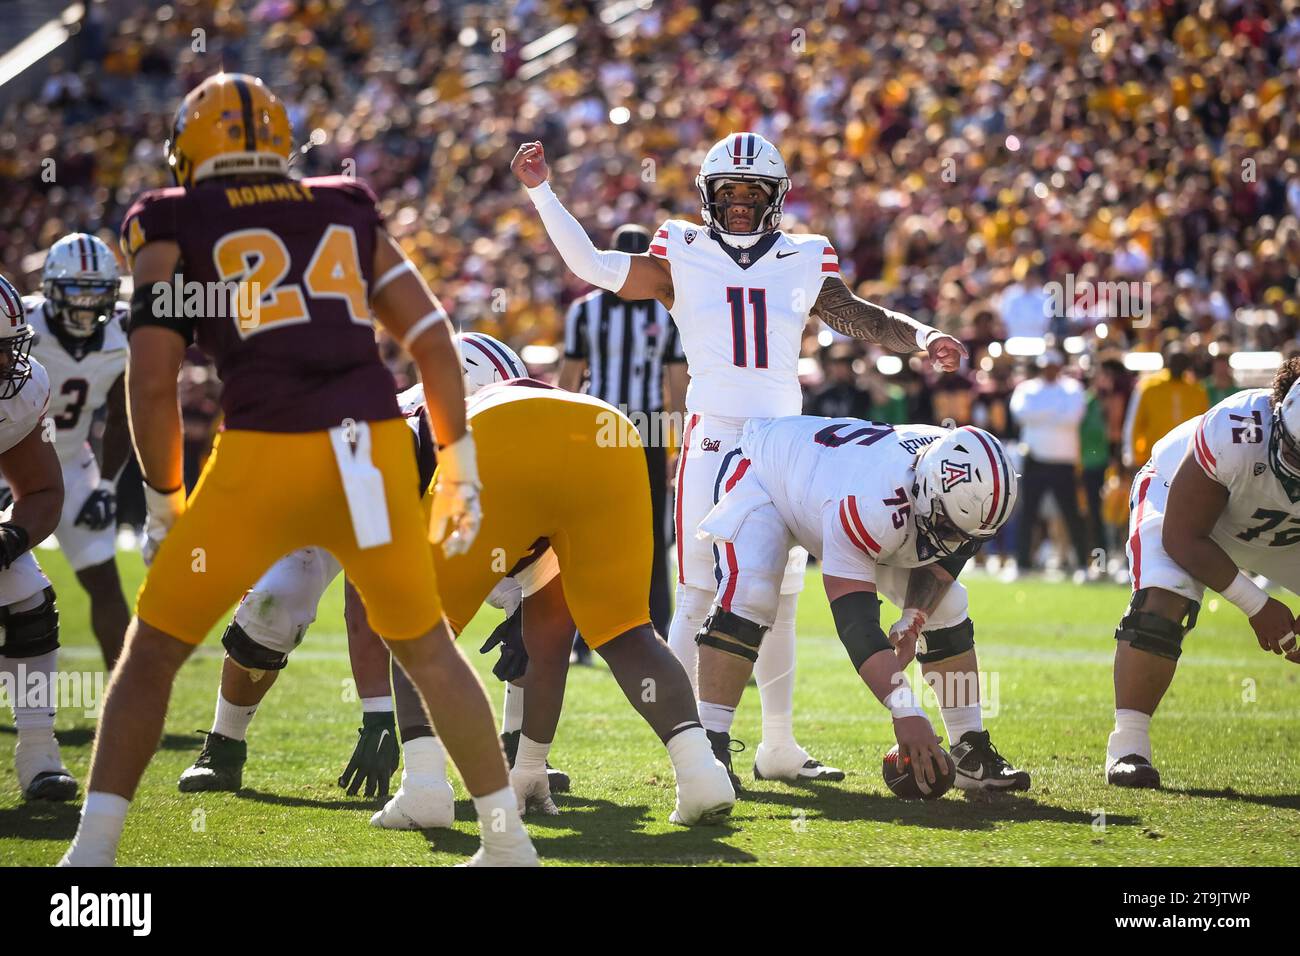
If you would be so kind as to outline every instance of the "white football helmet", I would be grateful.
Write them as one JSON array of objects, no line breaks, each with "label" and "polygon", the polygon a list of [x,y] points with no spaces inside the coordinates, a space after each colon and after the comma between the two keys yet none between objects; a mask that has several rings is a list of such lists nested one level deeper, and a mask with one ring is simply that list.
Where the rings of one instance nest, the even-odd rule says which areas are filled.
[{"label": "white football helmet", "polygon": [[43,269],[42,291],[50,306],[50,314],[60,331],[73,338],[87,338],[110,320],[116,307],[120,286],[120,272],[116,258],[105,243],[93,235],[75,233],[64,237],[54,244],[48,252]]},{"label": "white football helmet", "polygon": [[[776,230],[780,224],[784,199],[790,185],[785,163],[776,147],[759,134],[742,132],[732,134],[715,144],[707,153],[696,180],[702,203],[701,218],[724,242],[736,248],[749,248],[765,235]],[[754,229],[741,233],[728,232],[725,228],[725,205],[716,199],[717,189],[729,182],[754,182],[764,189],[768,197],[767,205],[754,214]]]},{"label": "white football helmet", "polygon": [[1300,502],[1300,376],[1291,385],[1282,400],[1274,407],[1272,428],[1269,438],[1269,457],[1272,470],[1293,503]]},{"label": "white football helmet", "polygon": [[970,425],[952,430],[922,451],[916,464],[913,493],[917,529],[944,555],[970,555],[984,541],[992,538],[1011,516],[1016,502],[1019,477],[1011,467],[1007,454],[998,439],[982,429]]},{"label": "white football helmet", "polygon": [[32,369],[30,354],[34,333],[26,318],[26,311],[20,294],[7,278],[0,276],[0,400],[12,398],[18,394],[31,376]]},{"label": "white football helmet", "polygon": [[485,386],[510,379],[528,376],[528,372],[523,362],[515,352],[503,343],[491,336],[476,332],[459,333],[455,338],[460,352],[466,397],[470,396]]}]

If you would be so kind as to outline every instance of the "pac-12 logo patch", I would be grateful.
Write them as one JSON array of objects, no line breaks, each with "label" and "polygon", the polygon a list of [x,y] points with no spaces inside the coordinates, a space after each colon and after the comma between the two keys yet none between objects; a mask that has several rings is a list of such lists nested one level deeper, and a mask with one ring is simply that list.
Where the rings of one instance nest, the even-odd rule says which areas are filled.
[{"label": "pac-12 logo patch", "polygon": [[971,481],[971,467],[969,462],[958,464],[946,459],[941,462],[942,478],[941,484],[943,492],[949,492],[958,484]]},{"label": "pac-12 logo patch", "polygon": [[1263,474],[1266,469],[1266,465],[1261,462],[1256,462],[1253,467],[1253,476],[1257,477]]},{"label": "pac-12 logo patch", "polygon": [[684,237],[686,244],[691,244],[696,237],[697,233],[696,230],[686,230]]}]

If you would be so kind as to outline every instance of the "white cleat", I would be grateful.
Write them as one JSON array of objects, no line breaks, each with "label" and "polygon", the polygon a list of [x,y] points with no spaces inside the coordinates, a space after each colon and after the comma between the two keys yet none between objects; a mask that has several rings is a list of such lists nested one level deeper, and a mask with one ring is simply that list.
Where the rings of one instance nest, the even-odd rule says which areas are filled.
[{"label": "white cleat", "polygon": [[671,823],[688,826],[721,823],[732,812],[736,797],[725,767],[715,759],[712,766],[687,776],[678,775],[676,787],[676,806],[669,819]]},{"label": "white cleat", "polygon": [[105,844],[92,846],[79,839],[74,839],[72,844],[57,864],[58,867],[115,867],[115,849]]},{"label": "white cleat", "polygon": [[494,844],[493,846],[482,845],[470,859],[459,865],[465,867],[539,867],[541,864],[535,849],[526,832],[520,828],[521,839],[517,839],[504,846]]},{"label": "white cleat", "polygon": [[510,784],[516,795],[519,815],[522,817],[531,810],[546,815],[559,815],[559,811],[551,796],[548,772],[544,769],[537,772],[521,771],[517,768],[513,768],[509,775]]},{"label": "white cleat", "polygon": [[799,783],[816,780],[821,781],[842,781],[846,775],[840,769],[823,765],[797,744],[772,746],[762,741],[756,750],[753,768],[754,777],[758,780],[779,780],[791,783]]},{"label": "white cleat", "polygon": [[401,787],[384,807],[370,818],[371,825],[380,828],[400,830],[419,830],[435,828],[450,828],[454,823],[454,793],[446,779],[434,776],[413,776],[403,772]]}]

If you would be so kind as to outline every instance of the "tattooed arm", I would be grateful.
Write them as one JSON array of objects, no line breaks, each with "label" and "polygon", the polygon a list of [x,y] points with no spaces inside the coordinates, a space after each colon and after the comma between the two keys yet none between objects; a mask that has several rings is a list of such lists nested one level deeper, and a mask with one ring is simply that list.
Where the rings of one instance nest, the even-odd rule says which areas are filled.
[{"label": "tattooed arm", "polygon": [[889,310],[856,296],[838,276],[828,276],[810,313],[834,330],[846,335],[881,345],[897,353],[908,354],[924,348],[944,371],[955,370],[966,351],[956,339],[900,313]]}]

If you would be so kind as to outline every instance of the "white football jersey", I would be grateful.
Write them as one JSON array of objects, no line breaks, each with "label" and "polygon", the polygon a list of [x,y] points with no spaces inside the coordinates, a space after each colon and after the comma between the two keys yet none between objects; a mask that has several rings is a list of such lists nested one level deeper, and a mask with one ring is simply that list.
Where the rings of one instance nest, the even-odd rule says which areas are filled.
[{"label": "white football jersey", "polygon": [[691,413],[738,418],[798,415],[803,407],[798,372],[803,330],[826,277],[839,274],[838,258],[829,240],[822,235],[773,233],[747,250],[732,249],[710,234],[707,228],[682,220],[668,220],[656,231],[649,253],[670,263],[674,293],[672,313],[691,374],[686,403]]},{"label": "white football jersey", "polygon": [[787,527],[802,546],[822,560],[824,573],[853,580],[874,581],[876,564],[909,568],[931,563],[940,557],[929,543],[918,535],[913,517],[911,492],[918,452],[947,433],[942,427],[925,425],[896,426],[850,418],[838,419],[798,416],[747,425],[741,441],[742,453]]},{"label": "white football jersey", "polygon": [[38,360],[31,359],[32,375],[16,396],[0,401],[0,454],[7,452],[29,435],[33,430],[39,427],[42,419],[48,411],[50,402],[50,385],[48,375]]},{"label": "white football jersey", "polygon": [[1269,441],[1274,419],[1267,389],[1250,389],[1231,395],[1205,413],[1178,426],[1154,444],[1151,462],[1160,478],[1171,483],[1187,451],[1207,475],[1229,489],[1227,504],[1210,537],[1228,549],[1250,548],[1277,555],[1279,548],[1300,546],[1300,503],[1292,503],[1269,464]]},{"label": "white football jersey", "polygon": [[99,347],[85,352],[79,359],[69,352],[50,329],[46,301],[41,295],[23,297],[28,320],[36,335],[31,354],[44,365],[49,376],[50,412],[56,428],[56,453],[65,466],[84,454],[94,413],[105,404],[110,388],[125,371],[127,359],[127,339],[124,322],[129,306],[120,301],[114,315],[105,326]]}]

